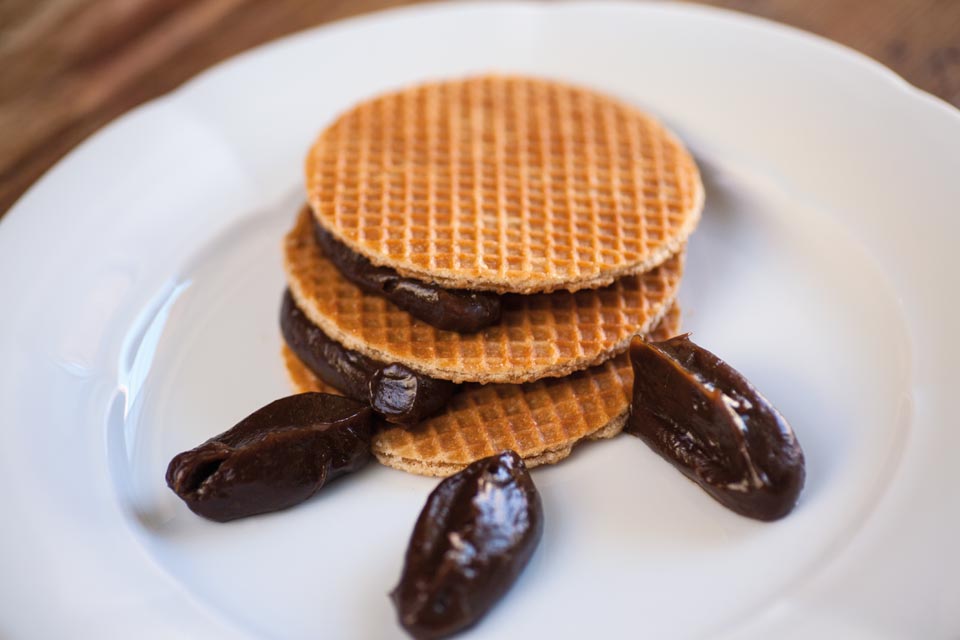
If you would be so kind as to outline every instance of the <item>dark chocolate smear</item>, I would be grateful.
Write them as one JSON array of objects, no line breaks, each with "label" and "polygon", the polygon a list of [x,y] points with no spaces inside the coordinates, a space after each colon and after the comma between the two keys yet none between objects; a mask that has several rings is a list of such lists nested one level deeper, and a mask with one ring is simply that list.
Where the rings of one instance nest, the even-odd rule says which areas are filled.
[{"label": "dark chocolate smear", "polygon": [[437,328],[464,333],[476,332],[499,321],[501,312],[501,300],[499,295],[489,292],[445,289],[436,284],[401,276],[393,269],[373,265],[371,261],[353,251],[313,220],[315,238],[325,254],[338,269],[342,275],[366,292],[381,296],[412,315]]},{"label": "dark chocolate smear", "polygon": [[287,289],[283,296],[280,319],[282,333],[287,344],[302,362],[322,380],[354,399],[368,403],[389,422],[401,424],[413,424],[435,413],[445,406],[458,387],[455,383],[426,376],[397,363],[389,364],[380,362],[345,347],[328,336],[302,312]]},{"label": "dark chocolate smear", "polygon": [[416,523],[408,548],[399,584],[391,594],[401,624],[408,633],[420,640],[446,637],[473,625],[483,617],[510,588],[533,554],[542,535],[543,513],[540,497],[525,465],[514,451],[505,452],[472,463],[462,471],[442,481],[430,495]]},{"label": "dark chocolate smear", "polygon": [[804,455],[793,431],[786,421],[749,381],[719,358],[682,335],[663,342],[648,343],[636,338],[629,349],[634,373],[633,405],[625,431],[639,437],[722,504],[747,517],[768,521],[782,518],[793,509],[805,481]]},{"label": "dark chocolate smear", "polygon": [[368,462],[373,415],[369,407],[348,398],[320,393],[304,393],[280,399],[259,409],[227,431],[188,451],[178,454],[169,464],[166,475],[167,484],[195,513],[209,519],[221,522],[287,508],[308,499],[333,479],[362,467]]}]

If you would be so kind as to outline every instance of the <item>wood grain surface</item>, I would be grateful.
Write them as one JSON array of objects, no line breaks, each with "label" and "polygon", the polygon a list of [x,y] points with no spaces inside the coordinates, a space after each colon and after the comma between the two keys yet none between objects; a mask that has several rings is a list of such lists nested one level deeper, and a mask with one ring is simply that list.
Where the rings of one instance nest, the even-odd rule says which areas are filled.
[{"label": "wood grain surface", "polygon": [[[132,107],[171,90],[205,68],[236,53],[288,33],[352,15],[412,3],[408,0],[0,0],[0,216],[51,165],[93,132]],[[707,0],[707,4],[735,9],[791,24],[851,46],[889,66],[916,85],[960,107],[960,0]]]}]

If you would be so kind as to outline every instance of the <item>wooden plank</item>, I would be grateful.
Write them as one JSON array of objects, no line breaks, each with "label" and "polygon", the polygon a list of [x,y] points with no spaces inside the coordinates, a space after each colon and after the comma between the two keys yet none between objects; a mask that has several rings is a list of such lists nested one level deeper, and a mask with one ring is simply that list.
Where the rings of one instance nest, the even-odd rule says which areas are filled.
[{"label": "wooden plank", "polygon": [[[360,13],[412,3],[406,0],[6,0],[0,3],[0,165],[0,212],[5,212],[22,192],[59,158],[100,127],[132,107],[171,90],[205,68],[250,47],[305,28]],[[732,8],[791,24],[852,46],[890,66],[914,84],[960,106],[960,0],[711,0],[708,4]]]}]

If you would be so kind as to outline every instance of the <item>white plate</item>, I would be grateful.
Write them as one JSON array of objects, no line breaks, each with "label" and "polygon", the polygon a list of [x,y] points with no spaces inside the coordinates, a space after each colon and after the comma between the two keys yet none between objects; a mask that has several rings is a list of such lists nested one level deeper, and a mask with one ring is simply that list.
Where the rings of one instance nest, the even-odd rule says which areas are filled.
[{"label": "white plate", "polygon": [[681,291],[687,324],[699,341],[739,368],[790,418],[807,453],[809,482],[794,514],[775,524],[760,524],[728,513],[632,437],[585,445],[563,464],[533,472],[546,504],[546,533],[536,556],[511,593],[469,637],[733,637],[956,638],[960,632],[957,538],[960,522],[955,486],[957,362],[960,115],[869,60],[818,38],[741,15],[685,5],[584,2],[555,5],[499,3],[418,7],[356,19],[288,38],[220,65],[178,91],[128,114],[81,146],[39,182],[0,223],[0,408],[0,485],[4,490],[0,548],[0,636],[12,638],[248,637],[381,638],[400,636],[386,593],[395,583],[411,526],[435,481],[373,466],[288,512],[218,526],[195,517],[164,486],[166,461],[288,390],[279,359],[280,239],[301,197],[301,161],[312,136],[338,112],[358,99],[411,81],[488,70],[529,71],[596,86],[659,113],[687,141],[703,166],[708,198],[702,225],[689,245],[689,272]]}]

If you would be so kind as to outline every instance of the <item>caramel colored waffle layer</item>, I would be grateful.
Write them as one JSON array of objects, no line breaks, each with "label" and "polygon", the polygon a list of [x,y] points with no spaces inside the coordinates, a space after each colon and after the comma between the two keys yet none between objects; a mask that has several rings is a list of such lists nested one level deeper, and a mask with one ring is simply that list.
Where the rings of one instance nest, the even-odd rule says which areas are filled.
[{"label": "caramel colored waffle layer", "polygon": [[[390,427],[374,436],[373,454],[385,465],[420,475],[445,476],[457,472],[474,460],[512,448],[531,466],[554,463],[568,456],[576,443],[583,440],[609,438],[620,433],[628,416],[632,382],[632,372],[626,353],[602,365],[564,377],[523,384],[468,385],[455,395],[445,411],[413,427]],[[283,357],[292,386],[297,392],[316,391],[340,393],[316,377],[285,345]],[[663,341],[679,332],[680,314],[678,307],[674,306],[648,338]]]},{"label": "caramel colored waffle layer", "polygon": [[345,113],[317,137],[305,165],[308,199],[319,223],[345,244],[378,265],[390,266],[402,274],[454,288],[530,293],[601,287],[625,275],[646,272],[678,253],[699,220],[704,194],[696,163],[677,138],[655,120],[630,105],[592,91],[542,79],[489,76],[415,86],[369,100]]},{"label": "caramel colored waffle layer", "polygon": [[366,293],[348,281],[324,255],[314,237],[309,212],[304,209],[285,241],[285,267],[289,288],[302,311],[328,335],[348,348],[384,362],[398,362],[426,375],[458,382],[499,382],[518,383],[563,375],[601,363],[627,348],[632,335],[643,334],[656,325],[676,296],[682,273],[683,254],[676,255],[652,271],[636,276],[624,276],[607,288],[545,294],[505,296],[500,323],[470,335],[438,329],[414,317],[379,296]]}]

